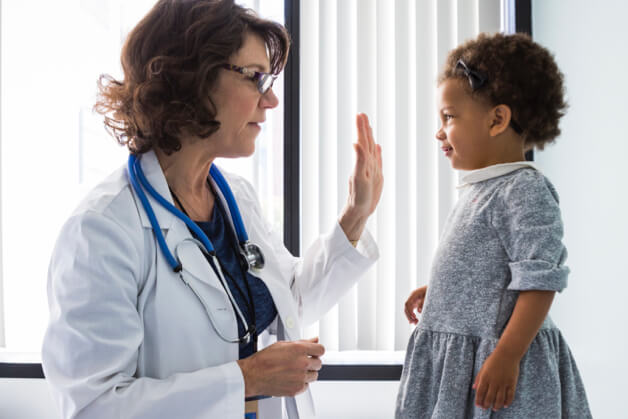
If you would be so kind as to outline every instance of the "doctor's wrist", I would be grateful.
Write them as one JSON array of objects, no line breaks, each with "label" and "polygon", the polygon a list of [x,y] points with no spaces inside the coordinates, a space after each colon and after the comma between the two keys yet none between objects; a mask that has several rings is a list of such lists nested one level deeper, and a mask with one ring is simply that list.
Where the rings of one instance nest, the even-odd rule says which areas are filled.
[{"label": "doctor's wrist", "polygon": [[256,396],[259,394],[255,386],[254,380],[252,374],[253,368],[252,370],[251,362],[250,358],[245,358],[243,359],[237,360],[238,366],[240,367],[244,380],[244,384],[245,398]]},{"label": "doctor's wrist", "polygon": [[338,221],[346,237],[351,243],[356,242],[359,240],[365,228],[368,219],[368,215],[361,214],[351,207],[347,206],[342,212]]}]

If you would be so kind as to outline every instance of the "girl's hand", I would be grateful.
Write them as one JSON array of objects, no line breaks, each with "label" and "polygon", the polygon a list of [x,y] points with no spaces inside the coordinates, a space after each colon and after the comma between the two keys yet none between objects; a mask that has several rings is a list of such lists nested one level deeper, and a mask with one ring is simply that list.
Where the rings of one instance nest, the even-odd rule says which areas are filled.
[{"label": "girl's hand", "polygon": [[356,120],[358,137],[357,142],[353,144],[356,155],[356,163],[352,174],[349,180],[349,197],[340,219],[340,224],[348,239],[352,241],[359,239],[369,217],[374,211],[380,199],[383,187],[382,160],[382,153],[381,146],[375,143],[371,126],[365,114],[358,114]]},{"label": "girl's hand", "polygon": [[476,406],[487,409],[492,407],[493,411],[497,411],[503,407],[508,407],[513,401],[519,373],[519,364],[520,360],[515,357],[502,354],[495,350],[486,360],[482,366],[476,378],[472,388],[476,390],[476,397],[475,402]]},{"label": "girl's hand", "polygon": [[415,308],[421,314],[426,294],[427,286],[422,286],[422,287],[415,289],[410,295],[405,303],[405,309],[404,307],[405,314],[411,324],[416,324],[419,322],[414,311]]}]

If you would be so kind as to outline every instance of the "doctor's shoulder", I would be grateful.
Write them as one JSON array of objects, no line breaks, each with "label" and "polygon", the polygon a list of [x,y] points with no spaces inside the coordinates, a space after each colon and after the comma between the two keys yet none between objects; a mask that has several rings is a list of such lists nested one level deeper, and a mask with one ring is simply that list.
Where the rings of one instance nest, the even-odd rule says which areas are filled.
[{"label": "doctor's shoulder", "polygon": [[88,254],[90,258],[96,255],[105,255],[113,250],[126,249],[127,257],[132,258],[138,256],[144,252],[143,228],[136,202],[127,179],[125,169],[121,167],[115,171],[88,192],[74,210],[71,216],[66,220],[59,233],[53,256],[53,260],[67,252],[59,252],[63,249],[76,248],[77,252],[77,257],[81,255],[80,249],[90,250]]}]

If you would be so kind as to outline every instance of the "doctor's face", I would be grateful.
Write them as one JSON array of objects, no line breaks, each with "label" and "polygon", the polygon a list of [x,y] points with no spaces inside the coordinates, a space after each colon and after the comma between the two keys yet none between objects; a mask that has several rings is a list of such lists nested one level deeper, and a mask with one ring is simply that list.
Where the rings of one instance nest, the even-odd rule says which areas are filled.
[{"label": "doctor's face", "polygon": [[[219,130],[209,138],[219,157],[239,157],[250,156],[255,150],[255,140],[261,129],[261,125],[266,119],[266,111],[278,106],[278,100],[271,87],[263,95],[258,89],[257,82],[249,76],[229,69],[221,69],[216,84],[210,95],[217,109],[216,119],[221,124]],[[229,64],[249,70],[266,73],[270,72],[270,64],[265,44],[262,38],[252,33],[246,33],[241,49],[230,59]]]}]

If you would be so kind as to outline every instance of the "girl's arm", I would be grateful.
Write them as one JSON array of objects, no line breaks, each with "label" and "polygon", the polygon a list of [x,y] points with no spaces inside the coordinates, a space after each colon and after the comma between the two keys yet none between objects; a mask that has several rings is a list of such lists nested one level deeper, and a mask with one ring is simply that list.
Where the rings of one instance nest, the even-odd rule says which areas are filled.
[{"label": "girl's arm", "polygon": [[550,309],[556,291],[532,291],[521,291],[510,319],[494,351],[486,360],[477,376],[473,386],[476,391],[476,405],[486,409],[492,406],[495,411],[503,407],[509,406],[513,402],[519,371],[519,363],[539,330]]}]

